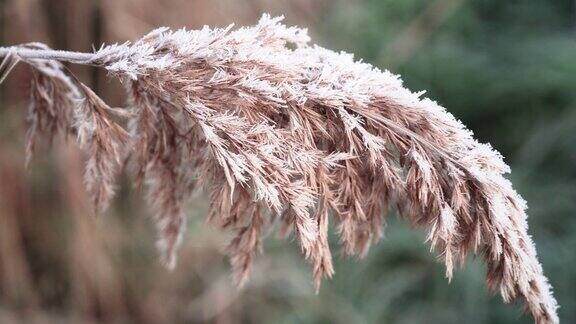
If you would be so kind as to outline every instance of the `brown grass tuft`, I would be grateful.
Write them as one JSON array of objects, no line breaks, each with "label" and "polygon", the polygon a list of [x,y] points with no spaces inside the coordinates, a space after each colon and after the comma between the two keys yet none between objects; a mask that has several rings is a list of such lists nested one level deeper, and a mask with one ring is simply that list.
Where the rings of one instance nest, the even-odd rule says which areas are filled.
[{"label": "brown grass tuft", "polygon": [[128,125],[129,135],[108,115],[114,112],[83,84],[71,82],[59,63],[46,59],[59,53],[37,54],[15,50],[36,72],[32,88],[31,139],[40,129],[52,134],[61,129],[73,129],[87,154],[86,182],[97,206],[104,208],[112,195],[113,181],[125,155],[130,153],[139,183],[145,184],[159,229],[162,261],[171,267],[175,265],[177,248],[185,227],[184,203],[197,188],[206,188],[210,196],[210,222],[237,233],[228,248],[236,280],[241,285],[247,280],[253,258],[261,249],[262,232],[278,218],[284,233],[294,232],[306,258],[312,263],[315,286],[334,273],[328,237],[329,221],[335,223],[345,255],[366,255],[371,244],[381,238],[388,208],[395,206],[403,218],[429,231],[428,239],[445,262],[448,280],[455,264],[463,262],[469,252],[483,255],[488,265],[488,286],[500,292],[506,302],[522,296],[537,323],[558,323],[555,301],[527,230],[525,203],[503,175],[510,171],[498,152],[472,138],[471,133],[443,107],[404,88],[398,76],[354,60],[352,56],[309,45],[306,30],[280,25],[280,19],[264,15],[255,27],[171,31],[163,27],[131,44],[105,46],[89,57],[61,56],[63,60],[102,66],[125,83],[130,99],[129,113],[118,112]]}]

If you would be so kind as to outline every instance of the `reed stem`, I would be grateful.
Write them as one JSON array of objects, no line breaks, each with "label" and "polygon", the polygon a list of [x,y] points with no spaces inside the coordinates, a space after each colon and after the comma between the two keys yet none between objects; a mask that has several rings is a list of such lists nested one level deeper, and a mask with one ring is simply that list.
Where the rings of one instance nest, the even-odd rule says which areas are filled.
[{"label": "reed stem", "polygon": [[13,47],[0,47],[0,58],[5,56],[12,52],[22,58],[27,59],[45,59],[56,60],[64,62],[68,62],[80,64],[89,64],[94,56],[92,53],[83,53],[79,52],[56,50],[34,49],[15,46]]}]

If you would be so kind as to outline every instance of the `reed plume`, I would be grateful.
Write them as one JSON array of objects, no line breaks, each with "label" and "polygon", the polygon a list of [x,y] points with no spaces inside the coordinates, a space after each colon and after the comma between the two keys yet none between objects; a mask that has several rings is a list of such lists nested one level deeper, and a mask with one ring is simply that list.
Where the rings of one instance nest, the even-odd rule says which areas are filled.
[{"label": "reed plume", "polygon": [[[138,181],[146,188],[160,235],[158,243],[163,263],[173,268],[186,221],[184,204],[194,191],[204,187],[210,196],[210,222],[235,234],[228,249],[236,281],[241,285],[247,280],[254,257],[261,251],[263,231],[278,220],[283,234],[293,232],[306,258],[312,265],[315,286],[334,273],[328,234],[331,221],[339,235],[344,254],[365,256],[372,244],[381,238],[387,215],[392,208],[411,223],[428,231],[428,239],[445,262],[447,279],[451,279],[454,265],[463,263],[470,252],[482,255],[488,265],[487,283],[492,290],[499,290],[506,303],[520,296],[537,323],[557,323],[556,302],[538,259],[526,222],[526,204],[503,175],[510,172],[499,153],[486,144],[478,143],[464,126],[437,103],[403,87],[400,77],[353,59],[352,55],[310,45],[306,30],[281,24],[282,19],[264,15],[255,27],[190,30],[156,29],[136,42],[106,46],[87,55],[17,46],[0,50],[7,67],[13,66],[15,57],[29,64],[35,72],[30,113],[32,139],[39,130],[53,134],[60,129],[76,135],[87,154],[85,181],[99,211],[105,209],[112,196],[115,176],[127,157]],[[72,76],[57,60],[103,67],[124,83],[129,99],[127,109],[111,109],[93,92]]]}]

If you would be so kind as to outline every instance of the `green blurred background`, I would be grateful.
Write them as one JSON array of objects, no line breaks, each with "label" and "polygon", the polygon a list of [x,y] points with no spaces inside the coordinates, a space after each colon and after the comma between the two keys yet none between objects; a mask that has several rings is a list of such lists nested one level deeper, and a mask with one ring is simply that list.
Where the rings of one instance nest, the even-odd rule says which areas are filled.
[{"label": "green blurred background", "polygon": [[[308,265],[300,258],[295,241],[281,241],[273,230],[267,236],[264,254],[259,257],[249,283],[241,292],[233,287],[224,250],[230,237],[203,223],[208,204],[201,194],[189,203],[189,225],[176,271],[170,272],[158,265],[154,247],[155,233],[141,193],[133,187],[128,176],[121,179],[121,189],[111,211],[97,219],[91,217],[82,184],[82,157],[71,140],[58,139],[40,146],[30,169],[24,169],[25,117],[29,71],[20,65],[0,90],[0,323],[199,323],[531,323],[530,317],[522,314],[522,304],[504,305],[499,296],[488,295],[484,280],[485,266],[478,260],[470,259],[465,268],[456,272],[451,285],[445,280],[443,266],[424,243],[425,235],[390,215],[385,238],[362,260],[336,258],[336,277],[324,283],[319,295],[314,294]],[[473,130],[480,142],[490,142],[512,167],[511,181],[529,203],[529,225],[543,266],[561,306],[559,313],[563,323],[576,323],[576,167],[576,4],[567,0],[475,0],[354,0],[350,1],[178,0],[0,0],[0,43],[4,45],[40,40],[55,48],[88,51],[98,44],[133,39],[158,26],[198,28],[203,25],[254,24],[262,12],[286,16],[287,23],[309,27],[314,42],[332,49],[353,52],[357,58],[402,75],[408,89],[425,91]],[[107,78],[103,71],[84,67],[70,67],[112,105],[124,105],[123,86]]]}]

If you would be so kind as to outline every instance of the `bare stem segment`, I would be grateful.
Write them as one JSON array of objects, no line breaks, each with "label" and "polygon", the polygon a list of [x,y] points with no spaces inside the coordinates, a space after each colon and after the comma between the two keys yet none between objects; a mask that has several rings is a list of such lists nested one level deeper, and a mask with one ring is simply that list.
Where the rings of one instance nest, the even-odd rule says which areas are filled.
[{"label": "bare stem segment", "polygon": [[10,52],[22,58],[27,59],[45,59],[56,60],[64,62],[68,62],[80,64],[88,64],[93,58],[93,53],[85,53],[68,51],[56,50],[34,49],[17,46],[11,47],[0,47],[0,58],[7,56]]}]

